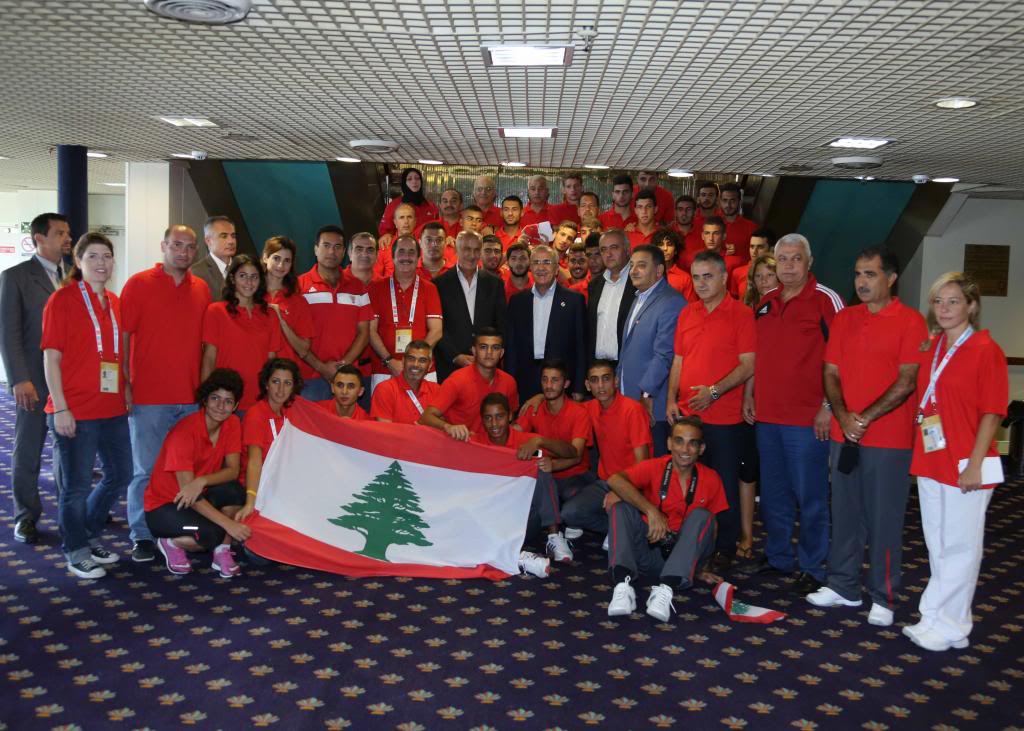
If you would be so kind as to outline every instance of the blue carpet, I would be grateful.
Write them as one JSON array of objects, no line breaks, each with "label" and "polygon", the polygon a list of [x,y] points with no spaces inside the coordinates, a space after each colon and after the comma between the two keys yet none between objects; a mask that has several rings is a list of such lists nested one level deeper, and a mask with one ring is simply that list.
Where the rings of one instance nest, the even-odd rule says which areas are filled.
[{"label": "blue carpet", "polygon": [[[283,729],[657,729],[842,729],[929,728],[998,729],[1024,725],[1024,615],[1021,610],[1024,500],[1018,487],[998,489],[989,511],[985,561],[975,604],[977,623],[968,650],[934,654],[919,650],[893,628],[866,625],[866,609],[818,610],[785,594],[786,580],[734,575],[742,599],[791,613],[785,621],[769,626],[731,624],[703,587],[677,596],[673,622],[661,625],[643,614],[609,621],[604,608],[611,590],[599,544],[584,539],[572,567],[558,567],[548,581],[519,576],[503,582],[383,579],[357,581],[285,566],[243,566],[244,576],[226,581],[212,573],[205,558],[190,577],[173,577],[160,564],[132,565],[122,505],[105,538],[123,559],[103,581],[81,582],[66,572],[58,545],[52,476],[44,474],[44,541],[35,547],[16,544],[11,536],[9,491],[13,406],[5,394],[0,402],[0,470],[5,475],[0,524],[0,729],[214,729],[268,727]],[[928,566],[914,497],[906,531],[905,582],[897,617],[899,625],[912,622]]]}]

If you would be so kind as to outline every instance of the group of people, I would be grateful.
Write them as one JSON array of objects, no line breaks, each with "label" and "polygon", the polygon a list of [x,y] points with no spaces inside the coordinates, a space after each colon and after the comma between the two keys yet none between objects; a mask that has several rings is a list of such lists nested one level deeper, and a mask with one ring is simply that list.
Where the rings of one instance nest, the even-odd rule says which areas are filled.
[{"label": "group of people", "polygon": [[[912,475],[916,476],[932,575],[920,602],[921,620],[903,631],[923,649],[966,647],[990,489],[1001,480],[993,437],[1008,400],[1006,358],[979,323],[981,294],[967,275],[949,272],[931,286],[927,319],[894,296],[899,264],[885,249],[868,248],[857,256],[852,277],[859,303],[851,306],[813,277],[811,246],[799,233],[779,237],[739,215],[741,192],[735,185],[697,184],[698,196],[673,199],[651,172],[613,178],[613,201],[607,211],[574,173],[563,176],[561,204],[549,204],[546,178],[530,178],[526,203],[513,195],[496,204],[494,178],[476,179],[472,204],[464,207],[459,191],[443,190],[438,208],[426,197],[421,171],[409,168],[375,235],[324,225],[313,243],[314,267],[296,273],[297,245],[285,236],[270,237],[258,257],[239,254],[234,222],[222,215],[208,219],[202,233],[209,254],[197,261],[198,235],[186,225],[171,225],[160,242],[161,262],[129,278],[119,297],[107,288],[114,266],[113,245],[99,233],[87,233],[74,244],[70,271],[62,271],[71,236],[64,216],[43,213],[30,224],[36,254],[0,278],[3,359],[18,406],[14,458],[15,539],[37,542],[39,460],[47,428],[53,432],[62,548],[72,573],[98,579],[118,557],[99,542],[113,502],[126,492],[133,561],[146,562],[162,555],[171,573],[191,572],[190,552],[211,552],[212,566],[224,578],[240,573],[233,549],[248,538],[264,458],[298,397],[316,402],[334,417],[424,425],[459,440],[506,448],[539,464],[528,535],[540,534],[544,553],[521,553],[522,569],[547,576],[551,562],[573,561],[571,541],[586,530],[605,537],[614,585],[608,615],[628,614],[637,608],[633,583],[650,581],[647,614],[667,622],[674,592],[701,580],[716,583],[740,561],[753,561],[755,495],[759,489],[765,549],[756,571],[793,575],[792,590],[818,606],[859,606],[865,583],[872,625],[892,625],[900,581],[903,522]],[[102,475],[94,487],[93,468],[98,457]],[[870,570],[861,577],[865,548]]]}]

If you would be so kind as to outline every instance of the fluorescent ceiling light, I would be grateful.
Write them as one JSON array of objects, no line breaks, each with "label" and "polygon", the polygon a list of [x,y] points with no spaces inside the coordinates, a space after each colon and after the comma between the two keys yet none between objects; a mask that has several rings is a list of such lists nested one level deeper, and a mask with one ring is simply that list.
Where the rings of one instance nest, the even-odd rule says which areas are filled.
[{"label": "fluorescent ceiling light", "polygon": [[977,106],[978,102],[973,99],[965,97],[951,97],[940,99],[934,102],[935,106],[944,109],[965,109]]},{"label": "fluorescent ceiling light", "polygon": [[509,167],[525,167],[527,163],[515,161],[507,161],[507,162],[500,163],[504,166]]},{"label": "fluorescent ceiling light", "polygon": [[0,160],[7,160],[11,158],[4,156],[0,156]]},{"label": "fluorescent ceiling light", "polygon": [[860,176],[855,176],[855,179],[863,181],[871,181],[875,180],[875,176],[858,175]]},{"label": "fluorescent ceiling light", "polygon": [[556,128],[552,127],[498,127],[500,136],[508,138],[551,138],[555,136]]},{"label": "fluorescent ceiling light", "polygon": [[361,162],[360,158],[340,156],[335,158],[336,161],[348,163],[357,163]]},{"label": "fluorescent ceiling light", "polygon": [[941,183],[957,183],[960,179],[956,177],[937,177],[932,179],[932,182]]},{"label": "fluorescent ceiling light", "polygon": [[609,169],[609,165],[593,164],[585,164],[584,167],[588,169],[600,170],[604,170]]},{"label": "fluorescent ceiling light", "polygon": [[86,156],[90,158],[106,158],[109,156],[107,153],[96,151],[87,151]]},{"label": "fluorescent ceiling light", "polygon": [[172,157],[183,159],[194,159],[194,156],[190,153],[172,153]]},{"label": "fluorescent ceiling light", "polygon": [[126,183],[117,183],[107,182],[103,184],[111,187],[126,187]]},{"label": "fluorescent ceiling light", "polygon": [[209,119],[204,117],[188,116],[160,116],[158,119],[174,126],[179,127],[219,127],[216,123]]},{"label": "fluorescent ceiling light", "polygon": [[573,46],[511,45],[482,46],[482,52],[485,64],[490,67],[511,66],[570,66],[573,54]]},{"label": "fluorescent ceiling light", "polygon": [[891,140],[883,138],[840,137],[831,141],[828,146],[839,148],[869,150],[875,149],[890,143]]},{"label": "fluorescent ceiling light", "polygon": [[694,173],[687,170],[681,169],[669,169],[667,172],[667,176],[675,178],[689,178],[694,176]]},{"label": "fluorescent ceiling light", "polygon": [[418,162],[419,164],[428,165],[440,165],[444,164],[443,161],[438,160],[426,159],[419,159]]}]

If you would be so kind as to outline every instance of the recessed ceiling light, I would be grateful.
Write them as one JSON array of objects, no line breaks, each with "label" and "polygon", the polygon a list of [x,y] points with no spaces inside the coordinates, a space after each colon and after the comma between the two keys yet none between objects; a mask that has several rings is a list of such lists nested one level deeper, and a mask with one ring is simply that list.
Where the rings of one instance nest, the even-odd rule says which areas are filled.
[{"label": "recessed ceiling light", "polygon": [[526,163],[522,162],[514,161],[508,161],[500,164],[507,167],[526,167]]},{"label": "recessed ceiling light", "polygon": [[609,169],[609,165],[593,164],[585,164],[584,167],[588,169],[600,170],[604,170]]},{"label": "recessed ceiling light", "polygon": [[444,164],[443,161],[438,160],[426,159],[419,159],[417,163],[424,165],[440,165]]},{"label": "recessed ceiling light", "polygon": [[863,181],[871,181],[875,180],[875,176],[869,176],[862,175],[858,176],[855,176],[855,179]]},{"label": "recessed ceiling light", "polygon": [[204,117],[194,116],[160,116],[158,119],[174,126],[179,127],[219,127],[216,123],[209,119]]},{"label": "recessed ceiling light", "polygon": [[0,156],[0,160],[7,160],[11,158],[4,156]]},{"label": "recessed ceiling light", "polygon": [[669,169],[667,172],[667,176],[675,178],[689,178],[695,175],[690,171],[682,169]]},{"label": "recessed ceiling light", "polygon": [[870,150],[876,149],[892,142],[891,140],[883,138],[840,137],[831,141],[828,145],[832,147],[840,148]]},{"label": "recessed ceiling light", "polygon": [[107,153],[96,151],[87,151],[86,156],[90,158],[106,158],[110,156]]},{"label": "recessed ceiling light", "polygon": [[555,136],[556,128],[552,127],[498,127],[500,136],[508,138],[550,138]]},{"label": "recessed ceiling light", "polygon": [[481,49],[486,66],[569,66],[573,56],[573,46],[504,45],[485,46]]},{"label": "recessed ceiling light", "polygon": [[941,183],[956,183],[960,181],[960,179],[956,177],[937,177],[932,179],[932,182]]},{"label": "recessed ceiling light", "polygon": [[174,153],[170,156],[177,158],[184,159],[194,159],[194,156],[190,153]]},{"label": "recessed ceiling light", "polygon": [[107,182],[103,184],[110,187],[126,187],[126,183]]},{"label": "recessed ceiling light", "polygon": [[360,158],[340,156],[335,158],[336,161],[348,163],[357,163],[361,162]]},{"label": "recessed ceiling light", "polygon": [[775,176],[774,174],[770,173],[754,173],[752,174],[763,178],[774,178]]},{"label": "recessed ceiling light", "polygon": [[935,106],[944,109],[965,109],[977,106],[978,102],[973,99],[965,97],[950,97],[937,100],[934,102]]}]

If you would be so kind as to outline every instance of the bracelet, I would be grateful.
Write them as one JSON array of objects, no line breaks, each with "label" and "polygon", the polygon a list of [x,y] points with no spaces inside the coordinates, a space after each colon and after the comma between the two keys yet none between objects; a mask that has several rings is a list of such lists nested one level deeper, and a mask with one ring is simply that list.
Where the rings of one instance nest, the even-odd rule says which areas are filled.
[{"label": "bracelet", "polygon": [[257,495],[256,491],[250,490],[246,490],[246,494],[249,495],[256,497]]}]

